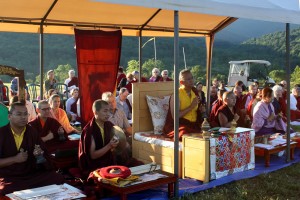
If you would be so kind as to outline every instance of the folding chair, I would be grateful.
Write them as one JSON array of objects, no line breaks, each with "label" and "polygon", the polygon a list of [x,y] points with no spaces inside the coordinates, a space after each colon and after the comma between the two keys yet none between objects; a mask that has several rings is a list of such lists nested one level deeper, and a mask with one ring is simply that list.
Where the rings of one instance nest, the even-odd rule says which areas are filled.
[{"label": "folding chair", "polygon": [[28,87],[28,92],[30,96],[30,99],[32,103],[37,102],[39,101],[38,96],[39,98],[40,86],[41,85],[33,83],[31,84],[30,84],[26,87]]}]

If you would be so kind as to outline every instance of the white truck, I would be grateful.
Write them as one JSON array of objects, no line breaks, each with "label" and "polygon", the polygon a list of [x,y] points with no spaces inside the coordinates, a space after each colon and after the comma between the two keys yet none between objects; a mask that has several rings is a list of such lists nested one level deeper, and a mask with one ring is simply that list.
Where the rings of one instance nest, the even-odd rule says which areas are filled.
[{"label": "white truck", "polygon": [[[231,61],[229,62],[230,66],[228,78],[228,86],[234,86],[236,82],[240,80],[243,81],[244,85],[247,87],[257,81],[259,76],[264,76],[262,77],[266,80],[264,82],[264,86],[271,86],[275,85],[275,81],[268,76],[268,67],[272,64],[268,61],[262,60],[244,60],[240,61]],[[266,75],[262,74],[262,70],[259,70],[259,74],[251,74],[251,78],[250,76],[250,72],[251,64],[259,65],[263,65],[265,69],[264,70]],[[253,75],[254,76],[256,77],[254,79]]]}]

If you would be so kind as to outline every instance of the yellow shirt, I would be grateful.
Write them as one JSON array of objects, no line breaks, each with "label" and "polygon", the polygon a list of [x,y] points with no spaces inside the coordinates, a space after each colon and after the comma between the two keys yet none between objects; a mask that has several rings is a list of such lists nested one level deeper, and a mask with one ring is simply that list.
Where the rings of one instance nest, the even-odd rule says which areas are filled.
[{"label": "yellow shirt", "polygon": [[97,126],[99,127],[102,138],[103,142],[103,147],[104,145],[104,136],[105,138],[104,133],[104,128],[100,127],[100,126],[96,121]]},{"label": "yellow shirt", "polygon": [[11,127],[11,130],[13,134],[17,149],[19,150],[23,140],[25,131],[26,131],[26,126],[23,131],[22,131],[20,135],[16,134]]},{"label": "yellow shirt", "polygon": [[[183,110],[190,106],[193,100],[196,96],[194,92],[192,90],[190,97],[186,92],[183,87],[181,87],[179,88],[179,92],[180,108],[178,109]],[[196,122],[197,118],[197,106],[195,106],[192,110],[182,117],[192,122]]]}]

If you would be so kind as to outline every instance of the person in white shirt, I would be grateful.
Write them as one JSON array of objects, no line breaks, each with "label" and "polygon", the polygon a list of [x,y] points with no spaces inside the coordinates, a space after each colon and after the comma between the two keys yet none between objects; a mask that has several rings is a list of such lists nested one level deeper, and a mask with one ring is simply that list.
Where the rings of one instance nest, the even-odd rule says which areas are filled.
[{"label": "person in white shirt", "polygon": [[79,116],[78,115],[77,108],[77,104],[79,93],[79,89],[77,88],[75,88],[71,90],[71,95],[72,95],[66,102],[66,110],[67,114],[71,115],[72,119],[71,121],[76,121]]}]

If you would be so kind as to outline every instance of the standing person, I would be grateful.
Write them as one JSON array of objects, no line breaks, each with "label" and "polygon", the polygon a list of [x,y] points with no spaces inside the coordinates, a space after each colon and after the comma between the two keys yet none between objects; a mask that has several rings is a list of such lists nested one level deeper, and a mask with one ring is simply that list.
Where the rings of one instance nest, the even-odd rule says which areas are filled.
[{"label": "standing person", "polygon": [[132,107],[128,99],[127,98],[129,94],[128,90],[126,90],[128,89],[123,87],[123,88],[120,89],[119,94],[116,98],[117,106],[117,108],[123,110],[123,111],[125,114],[128,120],[131,120],[132,116]]},{"label": "standing person", "polygon": [[159,81],[162,82],[173,81],[173,79],[168,76],[168,70],[163,70],[161,73],[161,77]]},{"label": "standing person", "polygon": [[[198,99],[195,92],[192,90],[194,86],[194,79],[192,74],[190,70],[187,69],[180,71],[179,76],[180,85],[179,92],[179,137],[181,141],[182,135],[189,133],[200,133],[202,120],[201,115],[202,110],[201,104]],[[163,129],[164,134],[169,137],[174,137],[174,95],[171,95],[170,100],[169,106],[169,110],[167,116],[165,125]]]},{"label": "standing person", "polygon": [[44,92],[46,93],[49,91],[47,90],[54,89],[55,89],[55,83],[57,83],[57,81],[54,77],[54,72],[53,70],[49,70],[47,73],[47,80],[45,80],[44,85]]},{"label": "standing person", "polygon": [[69,134],[76,133],[80,133],[79,131],[74,128],[70,125],[70,122],[65,111],[59,107],[60,105],[60,96],[57,94],[55,94],[50,97],[49,101],[51,109],[50,112],[50,117],[54,118],[55,119],[62,125],[64,130]]},{"label": "standing person", "polygon": [[16,102],[11,104],[9,111],[9,124],[1,128],[0,129],[0,144],[1,148],[0,155],[0,194],[4,195],[15,191],[45,186],[52,184],[59,184],[63,183],[63,177],[59,174],[57,174],[53,171],[46,171],[37,167],[37,161],[36,156],[42,155],[44,151],[40,148],[43,146],[38,134],[32,127],[27,124],[28,114],[26,107],[23,103]]},{"label": "standing person", "polygon": [[88,176],[90,172],[98,168],[105,167],[116,164],[115,160],[113,159],[113,155],[112,150],[118,146],[119,141],[111,136],[111,132],[114,125],[109,121],[108,121],[110,110],[109,104],[105,101],[101,100],[97,100],[93,103],[92,108],[94,116],[87,125],[83,129],[79,143],[79,150],[78,154],[79,158],[79,166],[84,176]]},{"label": "standing person", "polygon": [[[117,77],[117,81],[116,85],[119,86],[120,83],[123,78],[127,79],[126,78],[126,75],[123,71],[123,67],[121,66],[119,66],[118,71]],[[116,88],[119,90],[120,90],[120,87]]]},{"label": "standing person", "polygon": [[160,70],[157,68],[153,68],[152,71],[152,75],[149,79],[149,82],[158,82],[159,81],[161,77],[160,74]]},{"label": "standing person", "polygon": [[69,70],[68,75],[70,76],[65,80],[64,84],[66,84],[68,88],[68,91],[70,91],[75,88],[78,88],[79,86],[79,82],[77,77],[75,77],[75,71],[73,70]]}]

